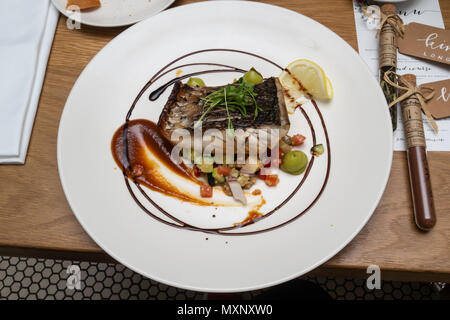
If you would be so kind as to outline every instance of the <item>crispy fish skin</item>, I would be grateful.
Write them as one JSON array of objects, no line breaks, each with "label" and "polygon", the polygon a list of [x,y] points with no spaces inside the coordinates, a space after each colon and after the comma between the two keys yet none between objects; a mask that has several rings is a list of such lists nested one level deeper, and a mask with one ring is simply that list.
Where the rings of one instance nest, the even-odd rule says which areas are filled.
[{"label": "crispy fish skin", "polygon": [[[279,140],[288,133],[290,124],[285,104],[283,90],[278,78],[272,77],[254,86],[254,91],[257,95],[255,100],[261,109],[258,113],[258,117],[254,118],[254,107],[247,108],[247,117],[243,117],[239,111],[230,112],[230,116],[234,129],[243,129],[247,135],[254,135],[258,129],[279,129]],[[224,87],[191,87],[180,82],[176,82],[165,106],[159,118],[158,125],[161,129],[163,135],[175,145],[178,141],[172,141],[172,133],[177,129],[187,129],[190,133],[194,133],[194,125],[204,112],[204,105],[201,98],[218,89]],[[214,108],[203,117],[202,127],[203,131],[210,129],[217,129],[225,132],[228,126],[228,117],[226,111],[222,108]]]}]

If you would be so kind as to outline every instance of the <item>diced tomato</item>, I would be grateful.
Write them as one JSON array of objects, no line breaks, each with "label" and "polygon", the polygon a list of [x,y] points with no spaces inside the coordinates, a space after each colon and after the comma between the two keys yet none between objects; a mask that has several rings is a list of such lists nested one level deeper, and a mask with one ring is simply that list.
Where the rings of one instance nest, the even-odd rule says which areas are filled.
[{"label": "diced tomato", "polygon": [[231,170],[231,168],[227,166],[218,166],[217,168],[217,172],[223,176],[228,176],[230,174]]},{"label": "diced tomato", "polygon": [[213,191],[212,187],[208,184],[205,183],[201,185],[200,189],[200,193],[201,197],[203,197],[207,198],[212,197],[213,193]]},{"label": "diced tomato", "polygon": [[276,186],[279,182],[279,180],[278,175],[274,174],[270,174],[272,175],[267,175],[264,181],[265,181],[266,185],[270,186],[271,187]]},{"label": "diced tomato", "polygon": [[294,146],[298,146],[304,143],[304,142],[306,138],[306,137],[300,134],[295,134],[297,135],[292,136],[292,145]]},{"label": "diced tomato", "polygon": [[199,177],[203,174],[202,173],[199,168],[195,165],[194,164],[193,170],[195,177]]},{"label": "diced tomato", "polygon": [[[264,175],[261,173],[261,169],[258,173],[258,178],[262,180],[265,180],[267,176],[268,175]],[[270,162],[269,165],[270,167]]]}]

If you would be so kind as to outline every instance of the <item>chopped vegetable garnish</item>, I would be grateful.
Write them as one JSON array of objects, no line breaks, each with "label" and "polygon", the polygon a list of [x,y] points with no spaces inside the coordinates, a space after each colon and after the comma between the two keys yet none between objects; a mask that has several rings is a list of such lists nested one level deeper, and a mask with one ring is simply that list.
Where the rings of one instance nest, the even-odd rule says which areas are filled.
[{"label": "chopped vegetable garnish", "polygon": [[193,169],[194,174],[196,177],[200,177],[202,174],[202,172],[200,170],[197,166],[194,166]]},{"label": "chopped vegetable garnish", "polygon": [[247,203],[247,201],[241,186],[237,180],[228,180],[227,183],[234,198],[239,201],[243,203],[245,206]]},{"label": "chopped vegetable garnish", "polygon": [[237,179],[237,180],[241,186],[242,187],[243,187],[250,181],[250,177],[246,175],[240,175]]},{"label": "chopped vegetable garnish", "polygon": [[278,175],[274,174],[270,174],[272,175],[267,175],[264,181],[265,181],[266,185],[271,187],[276,186],[279,182],[279,180]]},{"label": "chopped vegetable garnish", "polygon": [[311,154],[315,156],[318,156],[324,153],[324,149],[323,144],[318,144],[311,148]]},{"label": "chopped vegetable garnish", "polygon": [[291,146],[292,144],[292,137],[288,135],[286,135],[280,140],[287,144]]},{"label": "chopped vegetable garnish", "polygon": [[251,68],[248,72],[244,74],[243,79],[244,81],[249,83],[258,84],[262,82],[263,80],[263,78],[261,74],[253,68]]},{"label": "chopped vegetable garnish", "polygon": [[213,191],[212,187],[208,184],[204,183],[206,184],[202,184],[200,188],[200,193],[201,197],[212,197],[213,193]]},{"label": "chopped vegetable garnish", "polygon": [[212,174],[213,173],[207,173],[207,177],[208,183],[210,186],[215,186],[215,180]]},{"label": "chopped vegetable garnish", "polygon": [[267,175],[262,174],[261,171],[259,171],[258,176],[259,179],[264,180],[266,179]]},{"label": "chopped vegetable garnish", "polygon": [[238,177],[240,173],[239,170],[235,169],[237,168],[232,168],[231,171],[230,176],[234,178],[237,178]]},{"label": "chopped vegetable garnish", "polygon": [[221,174],[218,172],[218,168],[214,168],[212,174],[212,175],[216,182],[220,184],[225,182],[225,177]]},{"label": "chopped vegetable garnish", "polygon": [[294,146],[298,146],[304,143],[304,142],[306,138],[306,137],[300,134],[297,134],[292,137],[292,145]]},{"label": "chopped vegetable garnish", "polygon": [[291,145],[290,145],[286,143],[282,141],[284,140],[280,140],[279,145],[280,149],[280,153],[284,153],[283,154],[290,152],[292,148]]},{"label": "chopped vegetable garnish", "polygon": [[223,176],[228,176],[230,174],[231,170],[231,168],[227,166],[218,166],[217,169],[218,173]]},{"label": "chopped vegetable garnish", "polygon": [[261,165],[262,164],[258,161],[251,162],[247,163],[241,168],[241,173],[244,174],[254,174],[260,169]]},{"label": "chopped vegetable garnish", "polygon": [[214,159],[211,157],[204,157],[201,159],[201,163],[197,164],[197,166],[202,172],[207,173],[211,173],[213,170]]},{"label": "chopped vegetable garnish", "polygon": [[198,78],[194,78],[190,77],[187,83],[187,85],[188,85],[192,87],[204,87],[205,85],[204,81],[202,79]]}]

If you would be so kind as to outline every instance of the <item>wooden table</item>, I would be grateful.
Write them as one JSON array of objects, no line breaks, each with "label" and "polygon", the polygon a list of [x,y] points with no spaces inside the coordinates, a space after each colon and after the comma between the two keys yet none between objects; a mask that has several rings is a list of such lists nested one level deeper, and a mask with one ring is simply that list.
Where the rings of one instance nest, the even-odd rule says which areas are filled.
[{"label": "wooden table", "polygon": [[[66,200],[61,187],[57,170],[56,143],[59,120],[67,97],[74,83],[85,66],[101,48],[125,28],[98,28],[82,26],[81,30],[69,30],[66,26],[66,18],[61,16],[56,32],[27,158],[25,165],[0,165],[0,255],[13,255],[47,257],[62,259],[112,261],[87,235],[77,221]],[[429,152],[429,160],[438,219],[436,227],[429,233],[420,232],[414,225],[405,152],[395,152],[390,179],[381,202],[369,222],[356,238],[341,252],[313,273],[353,277],[367,277],[366,267],[374,263],[382,268],[382,279],[435,281],[450,281],[450,152]],[[357,45],[352,5],[351,0],[331,0],[325,1],[307,0],[266,1],[301,13],[316,20],[334,31],[357,50]],[[446,25],[450,24],[450,1],[440,0],[441,7]],[[175,6],[195,2],[190,0],[176,1]]]}]

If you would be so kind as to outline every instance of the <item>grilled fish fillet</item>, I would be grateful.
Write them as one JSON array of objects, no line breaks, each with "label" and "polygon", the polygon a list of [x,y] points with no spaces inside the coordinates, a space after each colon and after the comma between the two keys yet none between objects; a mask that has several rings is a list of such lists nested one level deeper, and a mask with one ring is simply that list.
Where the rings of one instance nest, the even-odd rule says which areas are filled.
[{"label": "grilled fish fillet", "polygon": [[[258,135],[259,129],[278,129],[278,139],[280,139],[288,133],[290,126],[288,115],[285,104],[283,90],[278,78],[272,77],[254,86],[254,91],[257,95],[255,100],[261,109],[258,113],[258,117],[254,118],[254,111],[253,107],[247,109],[247,117],[243,117],[239,111],[229,112],[235,130],[242,129],[247,136],[253,135],[260,139]],[[176,82],[167,102],[163,109],[158,122],[160,128],[163,135],[174,144],[179,143],[179,138],[173,138],[173,132],[177,129],[187,129],[193,138],[194,126],[204,112],[204,106],[201,98],[206,97],[209,93],[224,87],[192,87],[180,82]],[[225,108],[214,108],[207,113],[202,122],[202,128],[203,132],[209,129],[217,129],[225,132],[228,126],[228,117]],[[266,142],[270,145],[270,139]]]}]

